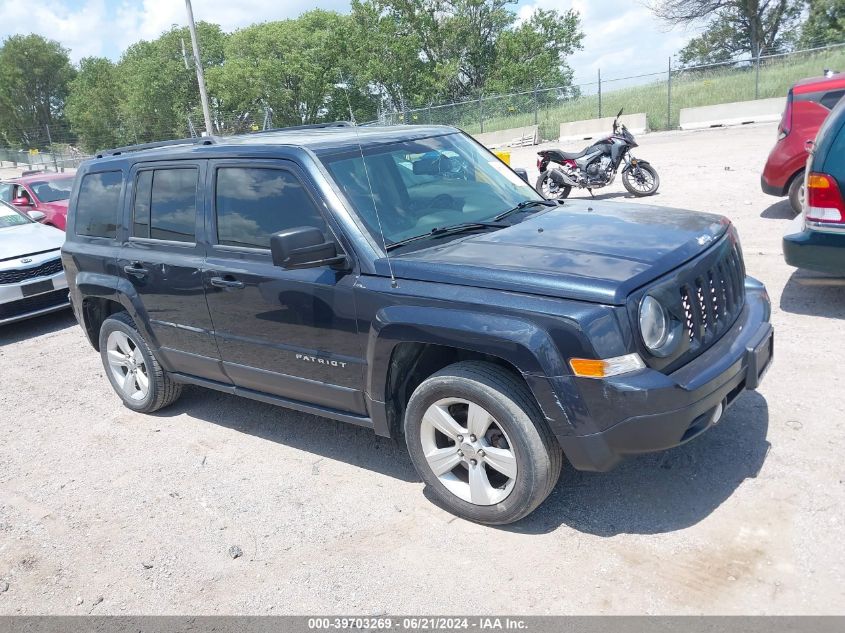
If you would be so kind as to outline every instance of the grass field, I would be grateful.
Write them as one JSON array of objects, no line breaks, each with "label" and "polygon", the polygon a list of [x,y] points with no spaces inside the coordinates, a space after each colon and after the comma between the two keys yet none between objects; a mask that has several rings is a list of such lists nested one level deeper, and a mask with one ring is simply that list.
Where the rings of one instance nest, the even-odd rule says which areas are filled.
[{"label": "grass field", "polygon": [[[790,86],[800,79],[820,75],[824,69],[845,70],[845,47],[811,53],[802,53],[761,62],[758,82],[754,65],[708,70],[673,72],[670,104],[668,86],[665,74],[661,80],[634,87],[613,89],[614,81],[603,82],[601,116],[611,116],[623,107],[627,113],[646,112],[650,130],[674,129],[678,127],[680,109],[685,108],[773,97],[785,96]],[[533,94],[487,98],[480,104],[475,101],[414,111],[409,114],[409,122],[457,125],[472,134],[481,131],[481,118],[484,132],[528,126],[535,122],[535,109]],[[540,107],[536,113],[542,139],[557,139],[561,122],[598,118],[599,114],[599,99],[596,93],[569,99],[555,99],[553,103]]]}]

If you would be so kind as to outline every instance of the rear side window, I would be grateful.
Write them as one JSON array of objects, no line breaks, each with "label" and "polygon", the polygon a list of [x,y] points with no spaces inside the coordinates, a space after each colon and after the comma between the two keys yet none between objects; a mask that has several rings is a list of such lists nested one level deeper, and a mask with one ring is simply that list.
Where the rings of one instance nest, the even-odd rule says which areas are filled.
[{"label": "rear side window", "polygon": [[115,238],[117,224],[118,208],[122,183],[122,172],[118,171],[94,173],[85,175],[82,180],[76,207],[75,224],[75,232],[79,235],[95,237]]},{"label": "rear side window", "polygon": [[821,105],[825,107],[830,110],[832,110],[842,98],[845,94],[845,90],[838,90],[825,93],[820,100]]},{"label": "rear side window", "polygon": [[135,199],[133,207],[133,223],[132,236],[137,237],[174,241],[195,242],[196,209],[198,170],[194,168],[178,168],[141,171],[137,177]]},{"label": "rear side window", "polygon": [[218,243],[222,245],[262,248],[269,248],[270,236],[280,231],[301,226],[316,227],[325,233],[326,224],[318,209],[297,177],[290,172],[278,169],[244,167],[222,167],[217,170],[216,181],[216,206]]}]

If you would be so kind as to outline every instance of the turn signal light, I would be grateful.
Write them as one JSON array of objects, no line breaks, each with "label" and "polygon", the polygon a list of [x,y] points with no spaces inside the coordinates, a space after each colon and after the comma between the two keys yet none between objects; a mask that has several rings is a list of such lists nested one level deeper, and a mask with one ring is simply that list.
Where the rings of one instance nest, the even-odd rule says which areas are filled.
[{"label": "turn signal light", "polygon": [[586,359],[574,358],[570,359],[569,363],[575,375],[580,377],[595,378],[604,378],[631,372],[645,368],[645,364],[642,359],[637,353],[606,359]]},{"label": "turn signal light", "polygon": [[845,203],[836,179],[824,173],[812,172],[807,176],[806,185],[806,220],[813,222],[832,223],[845,223]]}]

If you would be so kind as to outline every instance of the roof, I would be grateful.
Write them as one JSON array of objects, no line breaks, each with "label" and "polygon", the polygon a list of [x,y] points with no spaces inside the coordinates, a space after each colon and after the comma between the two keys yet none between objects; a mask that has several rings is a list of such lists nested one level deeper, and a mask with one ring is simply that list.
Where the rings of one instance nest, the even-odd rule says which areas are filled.
[{"label": "roof", "polygon": [[194,139],[184,139],[184,143],[177,141],[164,141],[160,147],[152,143],[141,146],[120,148],[99,153],[94,162],[123,158],[144,159],[165,159],[185,154],[209,156],[244,152],[246,148],[265,148],[280,147],[305,148],[319,154],[328,154],[358,147],[359,143],[364,148],[385,144],[458,132],[456,128],[445,126],[402,125],[398,126],[347,126],[340,127],[291,128],[223,137],[205,137]]},{"label": "roof", "polygon": [[832,89],[841,88],[845,89],[845,73],[836,73],[830,76],[821,76],[803,79],[795,83],[792,91],[796,94],[800,94]]},{"label": "roof", "polygon": [[66,178],[74,178],[75,174],[52,172],[41,172],[34,174],[30,174],[25,176],[3,179],[3,182],[10,182],[23,184],[27,184],[35,182],[41,182]]}]

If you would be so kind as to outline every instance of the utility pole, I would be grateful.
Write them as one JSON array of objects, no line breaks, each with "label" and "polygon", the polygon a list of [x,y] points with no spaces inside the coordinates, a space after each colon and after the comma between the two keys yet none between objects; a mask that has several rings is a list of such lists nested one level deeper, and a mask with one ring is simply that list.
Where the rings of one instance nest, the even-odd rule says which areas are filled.
[{"label": "utility pole", "polygon": [[212,125],[210,112],[203,71],[200,60],[200,56],[195,24],[191,4],[191,0],[185,0],[188,17],[189,28],[191,37],[196,73],[198,82],[206,129],[206,135],[211,135],[212,131]]}]

